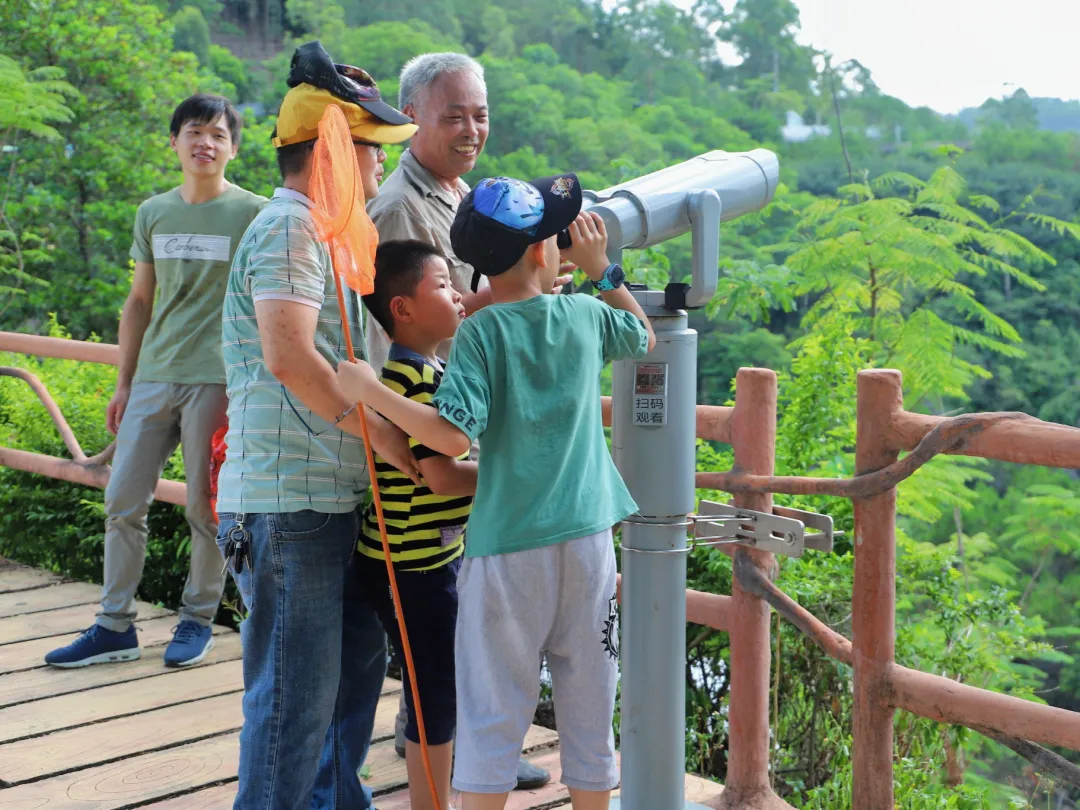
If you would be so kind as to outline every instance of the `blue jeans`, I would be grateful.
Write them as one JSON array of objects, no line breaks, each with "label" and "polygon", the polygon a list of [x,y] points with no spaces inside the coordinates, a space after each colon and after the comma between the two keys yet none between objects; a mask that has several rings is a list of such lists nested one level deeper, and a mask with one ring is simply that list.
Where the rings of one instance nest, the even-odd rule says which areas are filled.
[{"label": "blue jeans", "polygon": [[245,694],[243,700],[244,723],[240,737],[239,788],[233,810],[370,810],[372,797],[357,775],[368,751],[385,671],[386,638],[371,604],[356,593],[356,579],[348,570],[358,531],[357,513],[327,514],[308,510],[290,513],[219,514],[218,546],[224,551],[228,535],[240,519],[250,536],[250,553],[240,574],[233,573],[249,614],[241,624]]}]

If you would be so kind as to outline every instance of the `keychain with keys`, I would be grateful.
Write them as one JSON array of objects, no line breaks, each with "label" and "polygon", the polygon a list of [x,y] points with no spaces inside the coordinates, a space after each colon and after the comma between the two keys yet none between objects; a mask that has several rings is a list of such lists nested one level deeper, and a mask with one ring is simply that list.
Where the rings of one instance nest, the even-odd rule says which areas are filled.
[{"label": "keychain with keys", "polygon": [[223,575],[228,568],[230,559],[233,563],[233,573],[239,575],[243,570],[245,558],[250,562],[250,544],[251,536],[244,526],[244,515],[238,515],[237,524],[228,531],[225,552],[225,564],[222,570]]}]

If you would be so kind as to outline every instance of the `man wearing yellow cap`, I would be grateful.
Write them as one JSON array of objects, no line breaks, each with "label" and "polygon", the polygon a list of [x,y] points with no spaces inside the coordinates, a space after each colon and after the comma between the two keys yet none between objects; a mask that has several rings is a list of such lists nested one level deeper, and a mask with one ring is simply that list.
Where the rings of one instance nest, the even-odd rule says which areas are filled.
[{"label": "man wearing yellow cap", "polygon": [[[232,265],[223,316],[223,344],[229,397],[227,455],[218,480],[219,544],[249,612],[242,629],[245,694],[236,810],[313,807],[367,810],[372,802],[356,776],[367,752],[385,669],[385,636],[374,612],[362,599],[351,597],[348,564],[358,534],[357,509],[368,486],[359,415],[336,385],[335,368],[347,355],[329,250],[317,237],[309,189],[318,124],[329,104],[341,109],[350,127],[366,200],[376,195],[385,157],[381,144],[402,142],[416,132],[412,120],[381,100],[376,83],[361,69],[335,64],[317,41],[296,49],[274,137],[283,183],[243,236]],[[410,476],[419,475],[404,435],[369,409],[367,416],[375,451]],[[367,357],[359,297],[346,287],[344,304],[356,356]]]}]

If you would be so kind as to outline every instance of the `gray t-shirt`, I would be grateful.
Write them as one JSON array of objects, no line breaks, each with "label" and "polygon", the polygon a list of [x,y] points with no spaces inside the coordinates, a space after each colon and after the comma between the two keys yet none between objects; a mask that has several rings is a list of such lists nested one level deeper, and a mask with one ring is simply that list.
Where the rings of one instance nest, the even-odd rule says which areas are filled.
[{"label": "gray t-shirt", "polygon": [[221,315],[231,260],[248,226],[268,200],[233,185],[213,200],[195,205],[183,201],[178,187],[147,200],[138,207],[130,256],[136,261],[154,264],[156,294],[152,317],[143,339],[134,381],[194,384],[224,384],[225,378],[221,347]]}]

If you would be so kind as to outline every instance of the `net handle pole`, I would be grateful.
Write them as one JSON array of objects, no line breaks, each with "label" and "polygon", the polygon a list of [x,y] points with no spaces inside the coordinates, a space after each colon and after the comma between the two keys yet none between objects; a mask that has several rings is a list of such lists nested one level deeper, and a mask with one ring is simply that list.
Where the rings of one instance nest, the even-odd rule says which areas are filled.
[{"label": "net handle pole", "polygon": [[[420,740],[421,754],[429,789],[436,808],[447,807],[440,798],[433,774],[412,654],[390,549],[379,487],[375,473],[375,465],[365,408],[362,403],[358,403],[361,430],[370,477],[374,503],[384,556],[402,647],[404,662],[408,673]],[[355,356],[341,278],[332,261],[332,271],[335,282],[348,361],[355,363]]]}]

